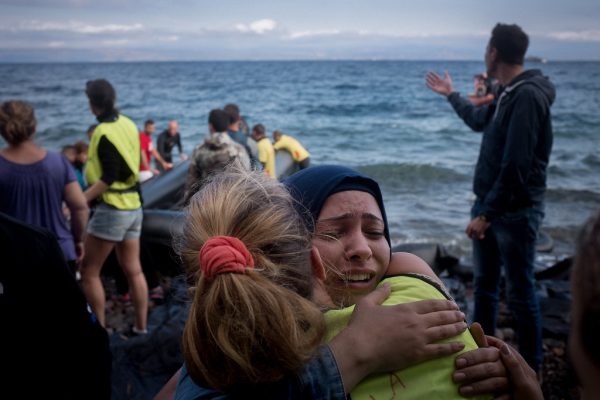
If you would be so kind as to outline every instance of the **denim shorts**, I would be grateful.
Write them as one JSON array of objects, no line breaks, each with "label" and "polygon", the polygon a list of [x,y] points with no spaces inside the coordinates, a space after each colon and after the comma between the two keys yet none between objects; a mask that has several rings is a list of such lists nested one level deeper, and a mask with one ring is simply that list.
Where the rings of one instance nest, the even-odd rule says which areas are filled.
[{"label": "denim shorts", "polygon": [[131,210],[119,210],[111,207],[105,204],[100,204],[94,211],[87,228],[87,233],[104,240],[119,242],[125,240],[136,239],[140,238],[143,216],[142,208]]}]

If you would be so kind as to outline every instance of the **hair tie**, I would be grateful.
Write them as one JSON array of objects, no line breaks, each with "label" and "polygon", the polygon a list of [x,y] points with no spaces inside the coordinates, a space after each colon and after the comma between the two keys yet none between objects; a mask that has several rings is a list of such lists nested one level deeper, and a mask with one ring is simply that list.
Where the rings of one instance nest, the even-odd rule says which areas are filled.
[{"label": "hair tie", "polygon": [[254,268],[254,261],[252,256],[243,242],[237,238],[229,236],[215,236],[206,241],[200,250],[199,257],[200,268],[203,275],[206,279],[211,280],[217,275],[223,273],[245,273],[245,268]]}]

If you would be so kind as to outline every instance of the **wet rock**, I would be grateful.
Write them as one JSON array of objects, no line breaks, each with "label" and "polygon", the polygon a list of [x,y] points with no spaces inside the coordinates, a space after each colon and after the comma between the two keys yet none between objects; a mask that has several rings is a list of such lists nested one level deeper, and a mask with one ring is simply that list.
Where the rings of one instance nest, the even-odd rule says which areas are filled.
[{"label": "wet rock", "polygon": [[569,278],[571,268],[573,259],[572,257],[563,257],[557,260],[555,258],[554,261],[550,266],[537,264],[538,268],[536,268],[535,275],[536,279],[541,280],[547,279],[562,280],[568,280]]},{"label": "wet rock", "polygon": [[469,307],[466,296],[467,291],[464,283],[457,279],[449,277],[440,277],[444,285],[449,292],[449,293],[463,312],[467,314],[469,310]]},{"label": "wet rock", "polygon": [[[181,341],[182,333],[188,313],[189,300],[183,278],[179,278],[172,281],[163,304],[152,308],[149,315],[148,327],[149,333],[145,335],[133,336],[123,336],[122,331],[111,334],[111,350],[113,354],[113,367],[112,376],[113,400],[128,399],[150,399],[159,391],[166,382],[183,364],[183,357],[181,349]],[[119,318],[112,316],[111,322],[115,323]]]},{"label": "wet rock", "polygon": [[458,258],[448,252],[448,250],[442,245],[434,243],[404,243],[391,248],[393,252],[406,252],[414,254],[423,259],[434,271],[438,275],[444,271],[452,267],[458,263]]}]

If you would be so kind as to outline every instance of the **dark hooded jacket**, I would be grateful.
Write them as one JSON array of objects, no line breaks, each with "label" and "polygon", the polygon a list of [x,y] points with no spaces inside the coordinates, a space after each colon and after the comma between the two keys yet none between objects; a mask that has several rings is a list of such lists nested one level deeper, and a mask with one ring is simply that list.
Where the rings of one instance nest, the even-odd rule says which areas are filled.
[{"label": "dark hooded jacket", "polygon": [[546,173],[553,140],[550,108],[555,98],[555,90],[553,84],[538,70],[528,70],[515,77],[499,94],[498,99],[488,106],[476,107],[454,92],[447,98],[456,112],[470,128],[483,134],[479,156],[475,171],[473,189],[482,206],[482,214],[491,220],[506,213],[529,207],[542,207],[546,185]]}]

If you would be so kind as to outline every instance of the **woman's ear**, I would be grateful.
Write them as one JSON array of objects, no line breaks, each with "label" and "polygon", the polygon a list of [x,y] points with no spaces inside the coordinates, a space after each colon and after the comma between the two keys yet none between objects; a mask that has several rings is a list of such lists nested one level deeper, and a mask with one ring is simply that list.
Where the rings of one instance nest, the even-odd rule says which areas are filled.
[{"label": "woman's ear", "polygon": [[320,281],[325,281],[325,270],[324,265],[319,253],[318,249],[314,246],[312,246],[311,249],[310,259],[313,272],[313,276]]},{"label": "woman's ear", "polygon": [[324,264],[317,248],[313,246],[311,249],[310,257],[313,274],[313,289],[314,287],[312,301],[320,307],[328,309],[334,306],[330,296],[325,287],[325,278],[326,273]]}]

